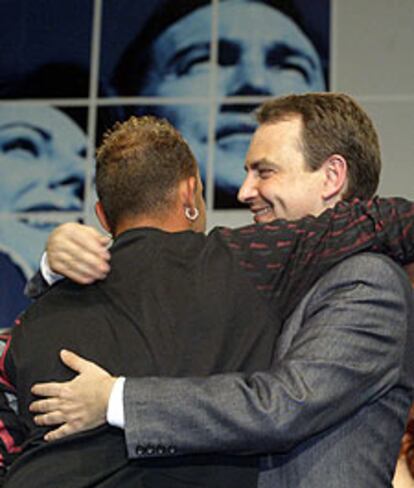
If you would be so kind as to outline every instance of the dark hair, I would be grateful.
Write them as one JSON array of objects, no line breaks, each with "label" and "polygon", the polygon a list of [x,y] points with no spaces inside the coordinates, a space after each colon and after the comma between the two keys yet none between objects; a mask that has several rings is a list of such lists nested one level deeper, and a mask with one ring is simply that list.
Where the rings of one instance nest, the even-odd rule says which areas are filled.
[{"label": "dark hair", "polygon": [[302,123],[301,140],[305,160],[309,168],[314,171],[320,168],[324,161],[333,154],[340,154],[346,159],[348,167],[348,186],[343,198],[349,200],[357,197],[364,199],[371,198],[377,190],[381,168],[381,157],[378,137],[372,121],[361,107],[348,95],[336,93],[310,93],[299,95],[291,95],[266,102],[256,111],[257,119],[260,124],[265,124],[300,116]]},{"label": "dark hair", "polygon": [[[127,47],[115,69],[114,75],[112,81],[115,88],[119,95],[124,95],[131,96],[139,94],[145,86],[148,70],[151,64],[152,54],[152,46],[155,40],[166,30],[180,19],[185,17],[194,11],[206,5],[210,5],[212,0],[163,0],[158,6],[148,20],[143,28]],[[290,17],[304,31],[302,20],[297,11],[292,4],[292,0],[244,0],[247,2],[262,3],[278,10]]]},{"label": "dark hair", "polygon": [[168,211],[178,182],[188,177],[197,175],[197,163],[188,145],[179,132],[165,120],[150,116],[131,117],[123,123],[117,122],[111,131],[106,133],[102,144],[97,151],[96,170],[96,187],[98,196],[103,206],[111,231],[114,232],[121,218],[133,215],[151,215],[162,214]]}]

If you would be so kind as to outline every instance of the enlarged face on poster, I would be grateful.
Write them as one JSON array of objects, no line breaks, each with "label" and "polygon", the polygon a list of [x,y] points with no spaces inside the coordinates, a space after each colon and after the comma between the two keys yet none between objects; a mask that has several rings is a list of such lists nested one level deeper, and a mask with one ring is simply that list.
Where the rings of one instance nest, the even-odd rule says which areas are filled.
[{"label": "enlarged face on poster", "polygon": [[83,209],[85,169],[87,141],[85,134],[75,121],[60,110],[51,106],[31,106],[16,104],[10,104],[0,107],[0,192],[2,196],[0,203],[0,229],[1,243],[15,250],[19,250],[34,271],[37,267],[39,258],[48,234],[61,219],[60,214],[78,212]]},{"label": "enlarged face on poster", "polygon": [[0,108],[0,186],[2,198],[0,200],[0,212],[70,211],[82,210],[86,147],[86,137],[80,127],[60,110],[47,106],[6,105]]},{"label": "enlarged face on poster", "polygon": [[[162,21],[155,15],[127,48],[115,74],[115,85],[120,95],[133,95],[176,98],[191,97],[191,103],[163,103],[146,110],[167,118],[184,134],[198,159],[202,176],[206,180],[209,139],[213,139],[209,158],[214,162],[215,206],[219,208],[237,206],[235,197],[244,177],[243,162],[252,133],[256,126],[251,112],[261,97],[326,90],[326,84],[320,57],[311,40],[289,14],[295,12],[293,8],[286,9],[286,2],[251,0],[222,0],[213,15],[213,5],[209,2],[188,2],[180,17],[174,9],[173,21],[168,22],[170,3],[162,4],[164,9]],[[193,10],[187,6],[193,3]]]}]

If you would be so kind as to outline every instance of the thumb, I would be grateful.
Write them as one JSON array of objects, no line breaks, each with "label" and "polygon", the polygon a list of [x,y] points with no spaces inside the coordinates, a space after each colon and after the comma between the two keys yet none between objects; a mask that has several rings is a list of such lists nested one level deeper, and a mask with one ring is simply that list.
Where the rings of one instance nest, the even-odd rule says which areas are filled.
[{"label": "thumb", "polygon": [[76,372],[81,373],[93,363],[92,363],[72,352],[64,349],[60,350],[60,357],[63,363],[68,367]]}]

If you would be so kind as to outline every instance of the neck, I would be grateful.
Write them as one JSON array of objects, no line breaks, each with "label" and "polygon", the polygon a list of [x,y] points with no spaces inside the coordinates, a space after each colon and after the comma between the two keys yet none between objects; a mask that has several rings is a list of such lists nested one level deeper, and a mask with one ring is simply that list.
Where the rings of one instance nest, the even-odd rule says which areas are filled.
[{"label": "neck", "polygon": [[186,231],[191,229],[187,219],[178,218],[170,215],[166,217],[144,216],[135,216],[122,219],[118,224],[115,231],[114,236],[115,237],[124,232],[131,229],[149,227],[172,233]]}]

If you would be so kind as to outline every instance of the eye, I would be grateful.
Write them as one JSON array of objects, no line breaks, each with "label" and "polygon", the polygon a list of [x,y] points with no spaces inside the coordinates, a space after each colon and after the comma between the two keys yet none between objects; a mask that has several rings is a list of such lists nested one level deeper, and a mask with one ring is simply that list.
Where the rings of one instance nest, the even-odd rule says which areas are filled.
[{"label": "eye", "polygon": [[259,169],[258,170],[258,174],[261,179],[266,179],[271,177],[275,172],[273,169],[267,168],[261,168]]},{"label": "eye", "polygon": [[28,153],[35,157],[39,157],[39,149],[35,143],[31,139],[24,137],[19,137],[8,141],[3,144],[2,148],[3,152],[7,152],[18,151]]},{"label": "eye", "polygon": [[201,45],[193,46],[178,53],[175,57],[171,65],[173,73],[177,76],[183,76],[195,74],[209,66],[210,60],[210,49],[208,44],[203,44]]},{"label": "eye", "polygon": [[289,62],[285,62],[281,67],[281,69],[286,70],[292,71],[300,74],[304,79],[308,81],[309,79],[309,75],[308,70],[299,63]]},{"label": "eye", "polygon": [[219,66],[234,66],[239,63],[240,59],[240,47],[233,44],[227,41],[219,41],[218,62]]},{"label": "eye", "polygon": [[314,68],[314,64],[311,58],[310,58],[304,53],[293,50],[290,47],[278,45],[268,51],[266,58],[266,63],[269,68],[272,68],[300,75],[304,80],[309,81],[311,78]]}]

